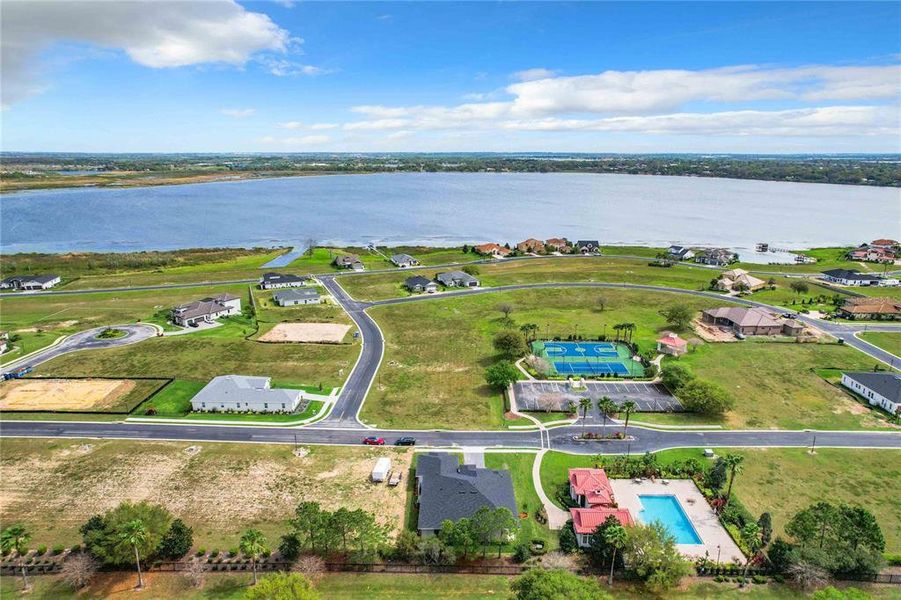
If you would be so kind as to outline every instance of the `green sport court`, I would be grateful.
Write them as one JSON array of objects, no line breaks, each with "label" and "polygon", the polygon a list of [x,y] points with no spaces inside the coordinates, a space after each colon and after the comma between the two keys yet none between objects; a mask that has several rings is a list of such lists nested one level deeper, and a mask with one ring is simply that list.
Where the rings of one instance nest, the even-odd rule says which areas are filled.
[{"label": "green sport court", "polygon": [[626,345],[616,342],[584,341],[537,341],[532,343],[532,353],[547,361],[558,375],[593,376],[644,377],[644,367],[632,359],[630,350]]}]

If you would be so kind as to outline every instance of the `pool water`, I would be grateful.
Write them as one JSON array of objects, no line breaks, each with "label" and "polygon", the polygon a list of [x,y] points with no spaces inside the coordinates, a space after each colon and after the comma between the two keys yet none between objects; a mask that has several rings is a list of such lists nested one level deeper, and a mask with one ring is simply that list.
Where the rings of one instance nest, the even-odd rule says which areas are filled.
[{"label": "pool water", "polygon": [[648,524],[659,520],[675,538],[677,544],[688,544],[697,545],[703,543],[675,496],[669,495],[639,495],[639,500],[643,508],[637,517],[643,522]]}]

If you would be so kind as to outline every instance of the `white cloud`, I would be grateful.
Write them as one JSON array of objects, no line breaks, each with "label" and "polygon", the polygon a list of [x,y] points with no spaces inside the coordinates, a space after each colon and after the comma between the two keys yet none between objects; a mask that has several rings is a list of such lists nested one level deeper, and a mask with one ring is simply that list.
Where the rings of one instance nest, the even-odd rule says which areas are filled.
[{"label": "white cloud", "polygon": [[300,122],[296,121],[290,121],[284,122],[277,123],[277,127],[284,129],[294,130],[303,128],[304,124]]},{"label": "white cloud", "polygon": [[309,135],[305,136],[292,136],[279,138],[272,136],[264,136],[260,141],[266,144],[278,144],[284,146],[315,146],[327,143],[332,139],[328,136],[324,135]]},{"label": "white cloud", "polygon": [[307,129],[315,131],[336,129],[340,125],[331,123],[316,123],[308,125],[298,121],[289,121],[287,122],[283,122],[277,123],[277,127],[290,130]]},{"label": "white cloud", "polygon": [[233,108],[222,108],[219,112],[226,116],[237,118],[242,118],[251,116],[256,113],[256,109],[252,108],[239,109]]},{"label": "white cloud", "polygon": [[241,66],[259,51],[285,52],[293,41],[288,32],[278,26],[265,14],[248,11],[232,0],[161,0],[153,2],[93,2],[70,0],[4,1],[0,36],[2,40],[2,73],[3,105],[9,105],[41,91],[46,87],[37,76],[41,71],[40,53],[61,41],[82,43],[124,51],[135,63],[151,68],[168,68],[209,63],[222,63]]},{"label": "white cloud", "polygon": [[511,77],[516,80],[523,82],[550,78],[555,76],[556,72],[555,71],[543,68],[533,68],[514,72]]},{"label": "white cloud", "polygon": [[339,124],[329,123],[317,123],[310,125],[309,129],[314,130],[330,130],[339,127]]},{"label": "white cloud", "polygon": [[300,63],[292,60],[270,56],[260,56],[257,60],[270,74],[281,77],[292,76],[314,76],[328,74],[334,72],[333,70],[307,64]]}]

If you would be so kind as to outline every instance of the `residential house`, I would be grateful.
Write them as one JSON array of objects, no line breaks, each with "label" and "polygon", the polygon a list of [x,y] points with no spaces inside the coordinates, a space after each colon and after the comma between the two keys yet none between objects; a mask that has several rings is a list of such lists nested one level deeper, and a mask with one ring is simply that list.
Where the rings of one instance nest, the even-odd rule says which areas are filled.
[{"label": "residential house", "polygon": [[221,412],[226,411],[249,412],[294,412],[298,407],[302,398],[302,390],[271,388],[271,379],[267,377],[232,375],[225,375],[214,378],[199,392],[191,399],[192,411],[199,412]]},{"label": "residential house", "polygon": [[299,305],[319,304],[323,301],[318,291],[314,289],[293,289],[279,292],[273,294],[273,300],[278,306],[283,307]]},{"label": "residential house", "polygon": [[766,310],[758,307],[720,307],[703,311],[702,316],[703,322],[712,325],[729,329],[735,333],[746,335],[789,335],[794,328],[786,328],[784,322]]},{"label": "residential house", "polygon": [[265,290],[274,289],[279,289],[303,286],[311,279],[309,277],[290,274],[282,274],[274,272],[267,272],[261,277],[259,282],[260,288]]},{"label": "residential house", "polygon": [[490,256],[494,258],[502,258],[508,256],[512,251],[505,247],[495,243],[487,243],[485,244],[477,245],[472,248],[477,253],[484,256]]},{"label": "residential house", "polygon": [[481,468],[471,465],[461,465],[457,456],[449,453],[428,453],[419,455],[415,473],[415,491],[419,511],[417,528],[422,535],[436,534],[445,520],[457,521],[463,518],[471,518],[482,506],[493,510],[505,506],[514,516],[518,513],[510,471]]},{"label": "residential house", "polygon": [[718,290],[730,292],[741,291],[755,291],[763,288],[767,285],[765,281],[750,275],[745,269],[732,269],[722,273],[716,284]]},{"label": "residential house", "polygon": [[422,276],[414,276],[406,279],[404,283],[405,288],[414,293],[434,293],[438,291],[438,286],[436,282]]},{"label": "residential house", "polygon": [[722,248],[711,248],[702,250],[696,254],[694,259],[696,263],[719,266],[726,266],[738,260],[738,255],[730,250]]},{"label": "residential house", "polygon": [[565,238],[551,238],[545,241],[545,245],[551,249],[558,252],[570,252],[570,246],[568,240]]},{"label": "residential house", "polygon": [[365,267],[357,255],[338,255],[333,261],[334,266],[345,269],[350,269],[356,271],[363,271]]},{"label": "residential house", "polygon": [[60,283],[61,279],[60,275],[22,275],[20,276],[11,276],[0,281],[0,289],[40,290],[49,289]]},{"label": "residential house", "polygon": [[688,342],[677,334],[672,332],[666,332],[661,338],[657,339],[657,351],[663,354],[674,356],[680,356],[686,353],[688,349]]},{"label": "residential house", "polygon": [[693,249],[688,247],[677,245],[671,245],[667,250],[667,255],[673,259],[681,261],[688,260],[694,257],[695,253]]},{"label": "residential house", "polygon": [[617,507],[612,487],[604,469],[584,468],[569,469],[568,475],[571,499],[578,504],[578,508],[569,508],[579,547],[589,547],[590,537],[601,524],[611,515],[618,519],[622,525],[628,526],[634,523],[630,512],[626,509],[621,509]]},{"label": "residential house", "polygon": [[417,266],[421,263],[416,259],[408,254],[401,253],[390,256],[390,261],[396,266],[401,268],[405,268]]},{"label": "residential house", "polygon": [[459,270],[438,273],[436,277],[438,282],[447,287],[478,287],[480,283],[478,279],[469,274]]},{"label": "residential house", "polygon": [[894,373],[859,372],[855,373],[842,373],[841,384],[866,399],[871,405],[880,407],[893,415],[901,415],[901,375]]},{"label": "residential house", "polygon": [[591,537],[600,525],[604,524],[609,516],[614,516],[623,527],[634,525],[634,521],[629,510],[624,508],[606,507],[596,507],[592,508],[569,508],[573,526],[579,548],[589,548]]},{"label": "residential house", "polygon": [[580,240],[575,243],[574,248],[582,254],[599,254],[601,253],[599,242],[596,240]]},{"label": "residential house", "polygon": [[847,254],[847,258],[851,260],[858,261],[873,262],[885,264],[891,264],[895,262],[897,255],[894,250],[884,247],[868,246],[864,246],[853,250]]},{"label": "residential house", "polygon": [[541,240],[530,238],[517,244],[516,248],[521,252],[526,253],[534,253],[543,252],[546,244]]},{"label": "residential house", "polygon": [[210,323],[216,319],[241,313],[241,301],[239,297],[228,293],[224,293],[214,297],[205,298],[201,300],[182,305],[176,306],[171,313],[172,322],[179,326],[186,327],[196,323],[206,322]]},{"label": "residential house", "polygon": [[899,285],[899,280],[895,277],[881,277],[877,275],[866,273],[860,273],[845,269],[834,269],[822,272],[823,277],[826,281],[850,287],[867,286],[890,287]]},{"label": "residential house", "polygon": [[852,319],[878,319],[893,320],[901,318],[901,301],[886,297],[859,297],[855,298],[848,298],[838,310],[839,317]]},{"label": "residential house", "polygon": [[901,243],[895,240],[889,239],[878,239],[870,242],[869,246],[875,248],[892,249],[896,248],[901,247]]}]

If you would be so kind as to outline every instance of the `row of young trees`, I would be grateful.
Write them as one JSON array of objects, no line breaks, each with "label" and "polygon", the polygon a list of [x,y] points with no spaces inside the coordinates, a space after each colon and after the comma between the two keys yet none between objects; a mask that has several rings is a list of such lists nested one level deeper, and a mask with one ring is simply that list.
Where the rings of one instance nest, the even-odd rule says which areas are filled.
[{"label": "row of young trees", "polygon": [[482,558],[486,557],[490,546],[495,545],[499,558],[504,547],[518,528],[518,521],[511,511],[503,506],[493,509],[482,506],[470,517],[455,521],[445,520],[436,535],[422,538],[412,531],[404,530],[398,536],[393,551],[393,558],[404,561],[419,560],[425,564],[453,564],[459,559],[466,560],[481,549]]},{"label": "row of young trees", "polygon": [[357,559],[366,559],[387,544],[389,530],[387,526],[378,524],[373,514],[360,509],[352,510],[342,507],[334,511],[324,510],[318,502],[306,501],[300,503],[295,511],[295,515],[288,523],[291,531],[282,536],[279,547],[280,554],[287,560],[295,560],[305,549],[315,554],[325,555],[339,551],[346,554],[352,552]]}]

